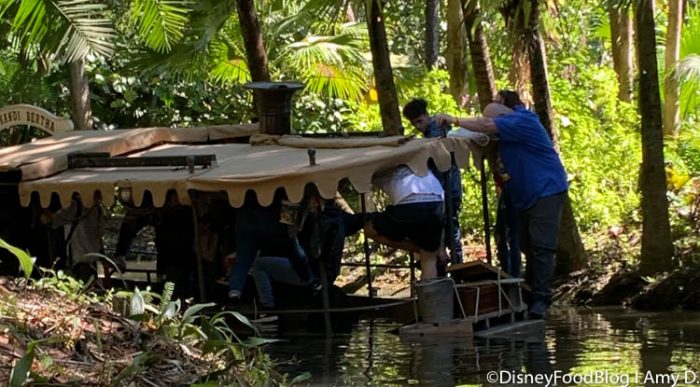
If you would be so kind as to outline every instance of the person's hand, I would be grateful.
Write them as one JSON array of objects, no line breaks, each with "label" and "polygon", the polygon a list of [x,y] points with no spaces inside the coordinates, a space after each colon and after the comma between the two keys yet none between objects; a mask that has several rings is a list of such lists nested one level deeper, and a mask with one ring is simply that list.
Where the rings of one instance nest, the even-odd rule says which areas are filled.
[{"label": "person's hand", "polygon": [[42,225],[46,225],[52,222],[53,217],[53,213],[49,210],[48,209],[44,209],[41,213],[39,219],[39,220]]},{"label": "person's hand", "polygon": [[455,119],[451,115],[443,113],[439,113],[441,114],[436,114],[434,117],[435,121],[440,125],[450,125],[454,124]]}]

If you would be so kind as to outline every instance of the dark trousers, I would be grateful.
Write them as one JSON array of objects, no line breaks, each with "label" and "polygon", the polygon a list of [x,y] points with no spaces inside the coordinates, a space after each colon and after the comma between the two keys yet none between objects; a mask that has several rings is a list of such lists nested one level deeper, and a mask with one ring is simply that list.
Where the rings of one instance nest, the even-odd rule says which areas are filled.
[{"label": "dark trousers", "polygon": [[500,263],[501,269],[514,277],[521,277],[521,255],[519,229],[519,211],[512,206],[510,196],[507,191],[503,191],[499,198],[497,210],[495,229],[495,235],[497,247],[497,253]]},{"label": "dark trousers", "polygon": [[537,200],[533,206],[520,212],[520,225],[521,247],[526,256],[527,264],[526,279],[532,290],[532,304],[543,302],[547,306],[551,303],[552,293],[551,289],[555,263],[555,252],[557,245],[562,211],[566,192],[544,197]]},{"label": "dark trousers", "polygon": [[248,273],[252,266],[258,251],[262,248],[271,244],[280,243],[289,240],[287,227],[279,221],[280,213],[279,206],[264,207],[254,204],[246,204],[237,211],[234,232],[236,259],[229,275],[229,289],[242,291],[245,285]]},{"label": "dark trousers", "polygon": [[[455,249],[455,253],[450,252],[451,263],[463,263],[463,247],[462,249],[459,215],[461,211],[462,200],[460,196],[459,198],[453,198],[452,203],[452,214],[451,218],[452,224],[452,236],[447,235],[448,228],[445,226],[445,244],[447,247],[454,246]],[[450,245],[450,237],[454,244]]]}]

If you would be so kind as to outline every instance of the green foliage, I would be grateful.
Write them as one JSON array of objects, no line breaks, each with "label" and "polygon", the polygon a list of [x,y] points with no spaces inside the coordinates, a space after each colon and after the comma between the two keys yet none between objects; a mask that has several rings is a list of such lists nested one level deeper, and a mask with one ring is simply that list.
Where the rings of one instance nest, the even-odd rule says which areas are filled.
[{"label": "green foliage", "polygon": [[25,277],[25,278],[29,278],[32,272],[34,263],[34,259],[26,252],[5,242],[4,240],[0,239],[0,248],[6,249],[16,257],[20,263],[20,267]]},{"label": "green foliage", "polygon": [[174,1],[160,0],[132,0],[131,16],[133,24],[140,24],[138,32],[140,36],[144,38],[147,46],[158,52],[169,52],[174,44],[182,38],[188,21],[189,6],[191,2],[187,0]]},{"label": "green foliage", "polygon": [[677,80],[680,86],[680,106],[682,117],[687,118],[693,118],[697,119],[700,114],[700,5],[688,6],[687,16],[681,32],[680,59],[673,70],[672,74]]},{"label": "green foliage", "polygon": [[31,0],[23,0],[18,2],[13,0],[1,0],[0,5],[0,17],[12,19],[11,31],[16,44],[21,47],[25,54],[58,54],[63,62],[70,62],[86,57],[90,52],[102,55],[108,55],[112,53],[113,47],[112,41],[115,34],[111,21],[107,16],[107,6],[103,4],[97,4],[89,0],[57,1]]},{"label": "green foliage", "polygon": [[19,387],[23,385],[30,373],[32,364],[34,360],[36,352],[35,350],[37,345],[40,341],[33,341],[28,344],[27,349],[24,356],[17,361],[12,369],[10,377],[10,387]]},{"label": "green foliage", "polygon": [[350,117],[354,113],[351,109],[352,104],[342,99],[336,98],[325,98],[319,95],[306,93],[296,98],[295,97],[293,112],[293,128],[296,133],[343,133],[354,130]]},{"label": "green foliage", "polygon": [[580,227],[596,230],[628,221],[638,205],[637,181],[641,156],[641,141],[638,131],[638,119],[633,106],[617,101],[617,85],[614,72],[608,68],[590,66],[572,75],[570,79],[552,78],[553,104],[557,112],[562,158],[570,177],[570,192]]}]

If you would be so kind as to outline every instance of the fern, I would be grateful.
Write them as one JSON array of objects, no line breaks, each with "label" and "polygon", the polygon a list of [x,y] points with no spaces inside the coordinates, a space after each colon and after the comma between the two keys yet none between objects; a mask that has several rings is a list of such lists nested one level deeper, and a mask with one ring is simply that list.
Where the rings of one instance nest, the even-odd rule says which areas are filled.
[{"label": "fern", "polygon": [[159,316],[164,316],[172,299],[175,287],[175,283],[169,281],[164,284],[163,291],[161,297],[159,313]]}]

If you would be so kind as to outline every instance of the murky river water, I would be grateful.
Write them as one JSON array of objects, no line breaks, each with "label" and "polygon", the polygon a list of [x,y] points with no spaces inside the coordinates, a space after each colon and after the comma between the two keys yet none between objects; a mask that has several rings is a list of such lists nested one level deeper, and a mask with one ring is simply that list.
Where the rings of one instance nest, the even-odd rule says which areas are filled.
[{"label": "murky river water", "polygon": [[317,337],[286,337],[287,341],[270,346],[269,352],[281,365],[281,370],[293,376],[308,370],[313,379],[303,383],[315,386],[365,386],[409,385],[438,386],[473,385],[552,385],[589,385],[612,386],[639,385],[677,385],[700,384],[700,314],[683,312],[661,313],[647,313],[618,309],[579,309],[554,309],[543,333],[516,339],[501,338],[483,339],[440,339],[406,340],[392,333],[400,324],[376,319],[360,320],[349,335],[342,335],[329,340]]}]

